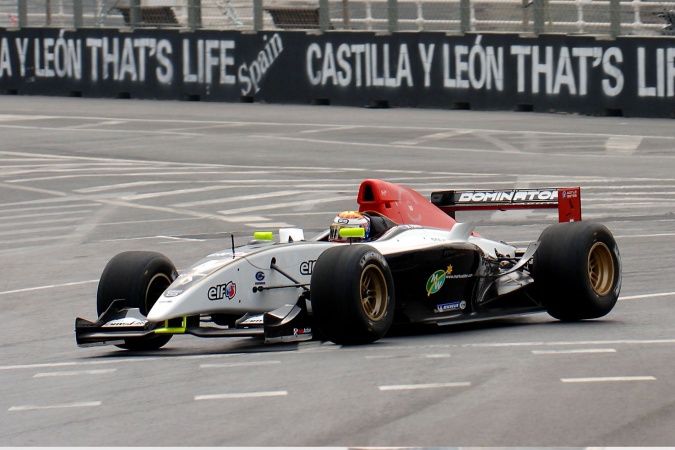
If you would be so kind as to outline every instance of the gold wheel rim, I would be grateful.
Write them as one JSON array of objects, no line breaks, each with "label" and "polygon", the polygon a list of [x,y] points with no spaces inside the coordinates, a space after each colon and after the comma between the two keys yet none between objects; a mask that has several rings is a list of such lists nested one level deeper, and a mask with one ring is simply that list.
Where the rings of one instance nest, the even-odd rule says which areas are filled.
[{"label": "gold wheel rim", "polygon": [[385,277],[383,271],[377,266],[371,264],[364,269],[361,276],[360,289],[361,292],[360,297],[362,308],[368,319],[375,322],[380,320],[385,316],[388,299],[388,292]]},{"label": "gold wheel rim", "polygon": [[610,250],[607,245],[601,242],[597,242],[592,247],[589,253],[588,260],[588,274],[591,286],[595,293],[600,296],[605,296],[612,290],[614,281],[615,271],[614,261]]}]

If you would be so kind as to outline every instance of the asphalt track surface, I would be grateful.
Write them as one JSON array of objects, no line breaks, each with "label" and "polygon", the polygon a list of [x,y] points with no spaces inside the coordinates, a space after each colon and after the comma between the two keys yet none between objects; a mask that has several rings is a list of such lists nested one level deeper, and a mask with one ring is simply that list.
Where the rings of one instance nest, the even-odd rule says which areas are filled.
[{"label": "asphalt track surface", "polygon": [[[0,446],[410,446],[419,447],[474,446],[675,446],[675,352],[673,255],[675,251],[675,128],[672,121],[525,113],[386,109],[53,98],[3,96],[0,101]],[[159,352],[133,354],[111,347],[77,348],[73,331],[75,316],[94,319],[97,281],[107,261],[120,251],[136,249],[162,251],[182,270],[212,251],[247,241],[254,231],[292,225],[314,232],[326,228],[337,211],[356,207],[355,196],[361,180],[374,177],[407,185],[425,194],[441,189],[581,186],[584,220],[600,220],[615,234],[623,260],[622,299],[606,318],[580,323],[559,323],[545,314],[421,332],[398,332],[372,345],[346,348],[320,341],[267,346],[252,338],[212,339],[178,336]],[[458,218],[476,222],[480,233],[516,243],[528,243],[557,218],[552,210],[499,213],[472,213]]]}]

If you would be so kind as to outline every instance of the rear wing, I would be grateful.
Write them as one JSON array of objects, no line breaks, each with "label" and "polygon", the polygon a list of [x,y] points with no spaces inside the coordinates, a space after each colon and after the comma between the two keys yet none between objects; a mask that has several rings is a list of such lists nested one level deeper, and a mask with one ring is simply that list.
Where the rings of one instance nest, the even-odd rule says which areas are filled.
[{"label": "rear wing", "polygon": [[581,221],[581,211],[580,187],[570,188],[536,189],[492,190],[464,190],[460,191],[454,190],[431,192],[431,202],[440,209],[454,219],[456,211],[481,210],[498,210],[502,211],[524,209],[558,209],[559,222]]}]

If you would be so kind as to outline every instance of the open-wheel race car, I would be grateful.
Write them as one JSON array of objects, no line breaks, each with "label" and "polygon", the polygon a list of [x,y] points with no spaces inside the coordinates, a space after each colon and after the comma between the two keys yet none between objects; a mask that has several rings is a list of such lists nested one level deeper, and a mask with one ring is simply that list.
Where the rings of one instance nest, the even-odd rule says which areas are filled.
[{"label": "open-wheel race car", "polygon": [[[256,336],[267,342],[285,342],[318,338],[345,345],[371,343],[385,336],[393,324],[449,324],[544,312],[560,320],[571,321],[599,318],[609,313],[617,302],[621,284],[621,265],[618,247],[611,233],[603,224],[581,220],[580,188],[433,192],[430,199],[405,186],[370,178],[360,183],[356,226],[348,216],[338,215],[332,227],[307,240],[300,228],[282,228],[276,232],[257,232],[248,244],[220,251],[208,255],[179,275],[170,259],[156,252],[130,251],[114,255],[103,271],[97,291],[97,320],[75,319],[76,342],[81,347],[110,344],[129,350],[152,350],[164,346],[174,334],[189,334],[201,337]],[[516,209],[520,208],[558,208],[559,223],[550,225],[526,248],[478,235],[471,224],[455,221],[455,211],[474,209]]]}]

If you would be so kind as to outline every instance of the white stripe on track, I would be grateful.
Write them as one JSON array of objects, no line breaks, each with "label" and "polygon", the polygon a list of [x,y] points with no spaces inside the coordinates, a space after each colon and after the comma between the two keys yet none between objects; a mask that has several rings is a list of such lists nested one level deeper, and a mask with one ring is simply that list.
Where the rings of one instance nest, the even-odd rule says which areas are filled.
[{"label": "white stripe on track", "polygon": [[616,349],[611,349],[582,349],[560,350],[533,350],[532,353],[536,355],[564,354],[584,354],[589,353],[587,354],[608,353],[616,353]]},{"label": "white stripe on track", "polygon": [[269,391],[265,392],[260,392],[238,393],[221,394],[201,395],[194,396],[194,400],[213,400],[222,399],[245,398],[254,398],[265,397],[280,396],[284,396],[288,395],[288,391]]},{"label": "white stripe on track", "polygon": [[561,378],[561,381],[565,383],[578,383],[601,382],[630,381],[654,381],[657,379],[652,376],[618,376],[614,377],[598,377],[576,378]]},{"label": "white stripe on track", "polygon": [[453,387],[466,387],[471,386],[471,382],[450,382],[446,383],[438,383],[420,384],[398,385],[378,386],[379,391],[407,390],[428,389],[440,388]]},{"label": "white stripe on track", "polygon": [[13,406],[8,409],[8,411],[20,411],[37,410],[54,409],[69,408],[90,407],[99,406],[103,403],[100,401],[94,401],[90,402],[83,402],[71,403],[48,405],[39,406],[37,405],[31,405]]},{"label": "white stripe on track", "polygon": [[6,295],[34,291],[38,290],[53,289],[62,287],[66,287],[84,284],[95,283],[99,281],[97,278],[96,280],[92,280],[76,282],[67,283],[54,285],[41,286],[28,288],[19,289],[6,291],[1,291],[0,295]]}]

